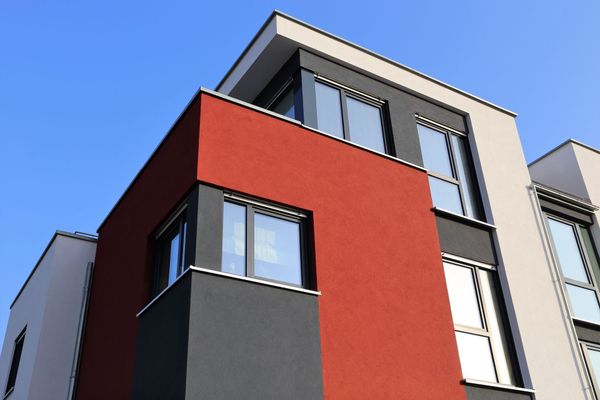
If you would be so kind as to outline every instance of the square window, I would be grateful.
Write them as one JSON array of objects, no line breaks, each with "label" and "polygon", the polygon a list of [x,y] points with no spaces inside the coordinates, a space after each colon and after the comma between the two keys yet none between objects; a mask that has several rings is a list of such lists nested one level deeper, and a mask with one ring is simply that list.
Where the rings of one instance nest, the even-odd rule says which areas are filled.
[{"label": "square window", "polygon": [[222,262],[221,269],[224,272],[302,287],[307,287],[305,259],[305,217],[299,217],[300,213],[288,213],[282,209],[275,209],[267,205],[260,205],[253,201],[245,204],[241,202],[228,200],[224,202],[223,225]]}]

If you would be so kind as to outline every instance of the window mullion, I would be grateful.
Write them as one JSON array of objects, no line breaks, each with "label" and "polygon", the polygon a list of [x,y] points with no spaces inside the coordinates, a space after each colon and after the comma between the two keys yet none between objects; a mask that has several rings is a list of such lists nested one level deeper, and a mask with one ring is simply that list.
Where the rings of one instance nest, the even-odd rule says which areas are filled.
[{"label": "window mullion", "polygon": [[449,156],[450,161],[453,175],[457,182],[461,204],[463,211],[464,215],[467,215],[466,199],[463,186],[459,180],[458,171],[458,167],[456,162],[455,151],[454,147],[450,138],[451,133],[446,132],[445,134]]},{"label": "window mullion", "polygon": [[254,270],[254,215],[255,211],[252,205],[248,204],[246,207],[246,276],[251,277],[255,277]]},{"label": "window mullion", "polygon": [[339,88],[342,113],[342,117],[344,137],[345,140],[351,141],[348,114],[346,99],[346,94],[344,90],[340,89]]}]

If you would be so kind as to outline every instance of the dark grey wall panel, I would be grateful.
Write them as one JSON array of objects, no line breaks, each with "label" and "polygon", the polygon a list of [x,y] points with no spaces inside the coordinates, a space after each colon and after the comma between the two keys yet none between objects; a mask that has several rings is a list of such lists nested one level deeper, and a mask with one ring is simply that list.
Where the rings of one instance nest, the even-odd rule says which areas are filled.
[{"label": "dark grey wall panel", "polygon": [[587,324],[578,321],[574,321],[575,326],[578,338],[581,340],[593,343],[600,345],[600,329],[592,327]]},{"label": "dark grey wall panel", "polygon": [[541,198],[539,201],[541,206],[544,210],[556,215],[565,217],[565,218],[589,225],[593,223],[593,219],[590,215],[556,203]]},{"label": "dark grey wall panel", "polygon": [[221,265],[222,247],[223,203],[223,191],[207,185],[199,184],[198,189],[198,203],[196,247],[195,262],[194,266],[210,269],[220,270]]},{"label": "dark grey wall panel", "polygon": [[466,384],[465,388],[467,396],[467,400],[532,400],[535,398],[531,395],[533,394],[521,393],[490,387],[485,387],[473,386]]},{"label": "dark grey wall panel", "polygon": [[441,249],[442,251],[477,261],[490,264],[497,264],[492,235],[488,229],[470,224],[463,221],[459,221],[443,215],[436,215],[436,219]]},{"label": "dark grey wall panel", "polygon": [[397,157],[422,166],[422,160],[416,126],[415,114],[422,115],[459,131],[466,132],[466,127],[464,115],[444,107],[430,99],[425,99],[407,91],[399,86],[390,82],[384,82],[362,74],[332,61],[300,49],[299,51],[301,67],[329,78],[335,81],[370,95],[378,97],[388,102],[392,139],[395,145],[394,152]]},{"label": "dark grey wall panel", "polygon": [[297,399],[310,400],[323,398],[320,343],[317,297],[311,295],[194,271],[192,282],[192,299],[191,303],[188,376],[186,399],[228,400],[233,399],[257,400],[272,399]]},{"label": "dark grey wall panel", "polygon": [[166,292],[139,317],[138,337],[137,337],[132,399],[146,400],[151,399],[185,399],[185,394],[189,321],[190,294],[191,284],[191,274],[187,273]]}]

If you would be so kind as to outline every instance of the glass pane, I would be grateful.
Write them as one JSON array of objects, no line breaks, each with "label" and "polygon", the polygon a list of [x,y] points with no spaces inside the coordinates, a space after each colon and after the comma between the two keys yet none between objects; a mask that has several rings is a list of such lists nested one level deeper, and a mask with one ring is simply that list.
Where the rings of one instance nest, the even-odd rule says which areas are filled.
[{"label": "glass pane", "polygon": [[221,271],[229,273],[244,276],[246,273],[246,207],[228,202],[224,202],[223,230],[222,257]]},{"label": "glass pane", "polygon": [[588,349],[588,353],[591,364],[591,373],[594,377],[596,381],[597,384],[600,384],[600,351],[589,348]]},{"label": "glass pane", "polygon": [[435,130],[429,128],[419,124],[417,126],[422,155],[423,159],[424,167],[430,170],[450,177],[454,177],[451,166],[446,139],[446,135]]},{"label": "glass pane", "polygon": [[582,282],[589,283],[580,251],[573,227],[569,224],[564,223],[547,217],[554,245],[563,275],[567,278],[573,279]]},{"label": "glass pane", "polygon": [[380,108],[368,104],[347,96],[346,100],[347,108],[350,139],[353,142],[373,150],[384,153],[385,149],[383,135],[381,112]]},{"label": "glass pane", "polygon": [[454,264],[444,263],[444,268],[453,319],[455,324],[478,328],[483,328],[478,297],[473,275],[472,270],[466,267],[462,267]]},{"label": "glass pane", "polygon": [[505,384],[516,385],[516,381],[514,375],[510,358],[510,353],[504,324],[502,320],[497,294],[497,290],[492,273],[492,272],[481,269],[478,270],[480,280],[480,292],[484,303],[486,307],[486,317],[488,328],[491,338],[491,344],[494,352],[496,368],[499,382]]},{"label": "glass pane", "polygon": [[289,88],[281,97],[272,109],[272,111],[291,118],[295,118],[294,95],[293,88]]},{"label": "glass pane", "polygon": [[175,281],[178,275],[179,258],[180,240],[180,235],[178,231],[171,239],[169,245],[170,248],[169,253],[169,264],[168,283],[169,285]]},{"label": "glass pane", "polygon": [[254,233],[254,251],[255,255],[254,266],[256,276],[298,285],[302,285],[301,268],[300,239],[300,225],[297,223],[261,214],[256,213],[254,220],[255,224]]},{"label": "glass pane", "polygon": [[22,334],[15,343],[13,353],[12,360],[7,383],[6,390],[6,394],[15,386],[21,357],[25,338],[25,334]]},{"label": "glass pane", "polygon": [[463,211],[460,198],[459,189],[457,185],[431,176],[429,176],[429,181],[433,204],[434,206],[459,214],[463,215]]},{"label": "glass pane", "polygon": [[456,331],[456,338],[463,377],[473,379],[492,382],[497,382],[489,341],[487,337],[464,333]]},{"label": "glass pane", "polygon": [[476,191],[474,190],[472,177],[470,168],[469,167],[469,160],[465,142],[465,139],[456,135],[450,135],[455,157],[456,168],[459,181],[463,192],[465,203],[465,212],[467,216],[474,218],[480,218],[478,211]]},{"label": "glass pane", "polygon": [[569,284],[566,284],[567,291],[572,309],[573,315],[577,318],[597,323],[600,323],[600,307],[599,307],[595,291],[590,289],[583,288]]},{"label": "glass pane", "polygon": [[594,246],[591,237],[589,230],[585,227],[581,226],[580,225],[579,230],[581,234],[587,256],[590,262],[590,266],[596,280],[596,284],[600,284],[600,266]]},{"label": "glass pane", "polygon": [[317,117],[317,128],[332,135],[343,138],[343,125],[341,103],[339,90],[317,82],[315,83],[316,95]]}]

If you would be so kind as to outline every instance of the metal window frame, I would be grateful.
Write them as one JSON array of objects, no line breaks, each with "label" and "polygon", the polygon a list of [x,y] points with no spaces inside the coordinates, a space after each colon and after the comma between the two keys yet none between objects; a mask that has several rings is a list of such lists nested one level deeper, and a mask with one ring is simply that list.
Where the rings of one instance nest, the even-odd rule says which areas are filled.
[{"label": "metal window frame", "polygon": [[[337,90],[339,94],[340,107],[342,115],[342,139],[353,143],[358,144],[352,140],[349,123],[347,102],[347,98],[351,98],[377,108],[379,112],[379,117],[382,134],[382,140],[384,148],[384,154],[391,154],[392,147],[390,142],[389,133],[391,130],[388,122],[386,118],[387,113],[386,102],[378,97],[372,96],[334,81],[318,74],[315,74],[315,82]],[[378,150],[370,149],[374,151]]]},{"label": "metal window frame", "polygon": [[457,134],[456,131],[445,128],[443,128],[441,124],[434,123],[430,120],[417,115],[417,124],[433,130],[444,135],[445,143],[452,174],[451,177],[434,171],[428,170],[428,175],[452,184],[458,187],[459,197],[461,203],[462,215],[467,216],[466,207],[466,196],[464,192],[463,185],[460,181],[458,176],[456,159],[454,146],[449,135],[453,135],[465,138],[466,134]]},{"label": "metal window frame", "polygon": [[[460,260],[453,256],[443,255],[442,259],[443,263],[451,264],[461,267],[470,269],[473,279],[483,328],[478,328],[470,327],[454,323],[455,332],[458,332],[475,335],[487,338],[493,365],[496,382],[494,383],[499,383],[499,376],[497,362],[498,356],[492,342],[493,341],[489,327],[488,318],[488,306],[484,300],[481,289],[480,271],[492,274],[492,278],[497,287],[497,281],[496,270],[487,266],[478,265],[478,263],[472,263],[467,260],[461,259]],[[504,317],[502,310],[498,310],[498,317],[503,319],[504,326]],[[510,362],[512,367],[515,368],[513,358],[511,355]],[[498,289],[495,286],[494,289],[498,297]]]},{"label": "metal window frame", "polygon": [[[294,115],[289,118],[296,119],[296,110],[297,106],[295,100],[296,85],[293,77],[289,77],[286,81],[281,87],[273,96],[268,102],[264,108],[271,111],[274,111],[274,109],[283,99],[290,91],[294,100],[293,102],[294,110]],[[281,114],[285,116],[287,115]]]},{"label": "metal window frame", "polygon": [[[310,281],[309,271],[307,266],[309,258],[308,249],[307,230],[308,217],[306,214],[255,200],[229,193],[224,193],[224,203],[231,203],[245,208],[245,223],[246,227],[245,238],[245,277],[258,280],[295,287],[303,289],[307,289]],[[300,270],[301,282],[299,285],[290,282],[267,278],[255,275],[255,263],[254,250],[255,240],[254,236],[255,226],[255,214],[264,215],[286,221],[297,223],[299,227],[300,265]]]},{"label": "metal window frame", "polygon": [[[583,225],[572,221],[568,219],[560,217],[543,210],[544,221],[551,247],[555,256],[555,262],[560,273],[561,282],[565,291],[567,303],[571,314],[572,319],[589,322],[576,316],[572,306],[570,296],[568,295],[567,284],[585,289],[592,290],[595,294],[598,307],[600,310],[600,289],[594,273],[591,269],[591,263],[581,236],[580,229],[587,228]],[[574,236],[584,268],[584,271],[587,276],[590,283],[583,282],[566,277],[564,273],[563,268],[559,259],[557,250],[549,223],[550,219],[570,226],[573,230]],[[594,247],[594,241],[590,231],[589,233],[592,243]],[[589,321],[590,323],[598,324],[598,322]]]},{"label": "metal window frame", "polygon": [[160,280],[165,266],[161,265],[162,255],[164,248],[164,241],[168,235],[177,228],[180,238],[178,246],[178,257],[177,264],[176,279],[184,273],[186,268],[185,263],[185,252],[187,244],[189,229],[188,231],[187,208],[187,203],[185,203],[174,212],[161,227],[153,237],[153,259],[154,257],[152,292],[156,295],[175,282],[169,284],[168,279],[169,270],[167,273],[167,283],[165,287],[161,287]]},{"label": "metal window frame", "polygon": [[580,341],[579,344],[582,352],[583,358],[584,363],[589,380],[589,383],[591,383],[591,390],[593,393],[595,399],[600,399],[600,382],[596,378],[594,373],[590,355],[589,356],[589,351],[595,351],[600,353],[600,345],[584,341]]}]

